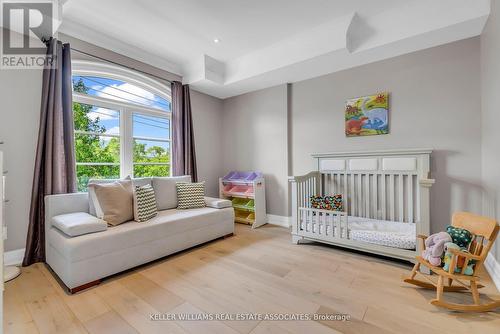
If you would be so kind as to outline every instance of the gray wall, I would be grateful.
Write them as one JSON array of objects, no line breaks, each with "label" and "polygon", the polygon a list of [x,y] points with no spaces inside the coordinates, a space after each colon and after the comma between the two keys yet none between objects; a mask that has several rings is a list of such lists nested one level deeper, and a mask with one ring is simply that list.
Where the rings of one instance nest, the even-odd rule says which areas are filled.
[{"label": "gray wall", "polygon": [[208,196],[219,197],[218,180],[222,172],[222,167],[223,151],[221,150],[222,142],[222,100],[195,91],[191,91],[191,100],[193,116],[193,122],[195,137],[195,146],[198,171],[198,180],[206,182],[206,192]]},{"label": "gray wall", "polygon": [[[482,69],[481,73],[482,81],[482,171],[483,183],[485,191],[484,196],[484,214],[496,218],[500,220],[500,152],[499,148],[500,140],[500,133],[498,130],[497,124],[500,118],[500,46],[500,5],[498,1],[492,1],[491,6],[491,13],[486,27],[481,38],[481,65]],[[499,263],[500,261],[500,243],[498,240],[493,253]]]},{"label": "gray wall", "polygon": [[[434,232],[441,229],[450,222],[450,214],[457,210],[467,210],[477,212],[481,211],[481,162],[480,71],[479,38],[474,38],[382,61],[313,79],[292,84],[287,106],[286,87],[281,86],[224,100],[224,169],[259,169],[269,176],[267,188],[269,213],[280,215],[287,213],[287,158],[294,176],[314,170],[313,161],[310,154],[315,152],[343,151],[369,149],[413,148],[429,147],[435,149],[432,165],[432,176],[438,180],[432,190],[431,218]],[[390,135],[355,138],[346,138],[344,132],[344,103],[349,98],[388,90],[391,94]],[[289,126],[288,143],[284,142]],[[285,116],[288,107],[289,117]]]},{"label": "gray wall", "polygon": [[4,167],[8,172],[6,184],[6,196],[9,201],[6,205],[5,219],[7,224],[8,238],[5,243],[5,251],[21,248],[24,248],[26,237],[29,214],[29,205],[31,194],[35,154],[37,139],[41,98],[42,70],[0,70],[0,100],[2,104],[0,108],[0,140],[5,142],[0,148],[4,153]]},{"label": "gray wall", "polygon": [[230,98],[223,101],[223,129],[224,173],[234,170],[256,170],[261,171],[265,174],[266,184],[266,204],[268,213],[283,216],[287,216],[287,158],[287,85],[278,86]]},{"label": "gray wall", "polygon": [[[474,38],[386,60],[295,84],[292,93],[292,132],[293,172],[298,175],[310,171],[313,167],[310,153],[319,152],[403,148],[433,148],[432,176],[437,180],[432,189],[431,219],[433,231],[441,230],[449,222],[451,213],[457,210],[479,211],[481,207],[480,67],[479,38]],[[361,96],[384,91],[390,92],[390,135],[348,138],[344,135],[344,103],[347,98]]]},{"label": "gray wall", "polygon": [[[5,168],[10,172],[6,186],[7,197],[11,200],[6,207],[6,219],[8,230],[8,238],[5,244],[5,251],[24,248],[26,237],[29,215],[29,210],[39,118],[42,80],[42,72],[38,70],[0,70],[0,100],[2,104],[0,111],[0,141],[6,141],[0,148],[5,154]],[[222,159],[218,151],[213,149],[222,142],[221,127],[222,103],[219,99],[192,91],[192,102],[196,148],[198,155],[198,170],[201,180],[207,180],[207,194],[214,196],[218,194],[217,180],[222,169]],[[170,80],[180,80],[179,76],[169,73],[110,51],[95,46],[68,36],[60,34],[59,39],[66,42],[70,42],[71,46],[98,56],[160,76]],[[74,52],[73,59],[79,59],[96,60]]]}]

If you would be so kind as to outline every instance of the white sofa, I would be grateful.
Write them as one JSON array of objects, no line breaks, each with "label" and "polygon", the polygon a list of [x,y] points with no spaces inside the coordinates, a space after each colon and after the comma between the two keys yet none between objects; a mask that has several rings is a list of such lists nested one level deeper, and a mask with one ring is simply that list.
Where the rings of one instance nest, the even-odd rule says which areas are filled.
[{"label": "white sofa", "polygon": [[[164,189],[154,189],[159,193],[175,195],[170,208],[160,211],[156,217],[147,222],[140,223],[133,221],[109,228],[105,231],[71,237],[52,226],[52,217],[63,214],[79,212],[91,212],[88,193],[78,193],[46,196],[45,201],[46,213],[45,226],[46,262],[68,288],[70,292],[75,292],[98,283],[103,278],[180,251],[211,240],[230,235],[234,232],[234,211],[232,207],[223,207],[229,204],[217,199],[206,198],[207,207],[198,209],[180,210],[176,209],[177,203],[176,194],[171,192],[179,178],[162,178],[161,185]],[[136,179],[135,184],[151,183],[155,186],[151,179]],[[169,187],[170,191],[164,187]]]}]

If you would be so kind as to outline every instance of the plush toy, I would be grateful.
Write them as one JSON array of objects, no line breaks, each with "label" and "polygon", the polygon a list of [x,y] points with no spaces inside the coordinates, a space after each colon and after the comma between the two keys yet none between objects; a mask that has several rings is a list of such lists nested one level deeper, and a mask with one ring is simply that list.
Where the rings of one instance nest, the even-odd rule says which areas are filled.
[{"label": "plush toy", "polygon": [[[445,245],[445,252],[444,261],[443,259],[444,264],[443,269],[448,272],[450,266],[453,255],[449,250],[452,249],[456,249],[464,251],[467,251],[456,244],[452,242],[447,242]],[[460,273],[465,263],[465,257],[461,256],[459,256],[457,260],[457,265],[456,263],[455,271],[456,273]],[[466,275],[473,275],[474,269],[474,265],[473,261],[469,261],[469,262],[466,269],[464,273]]]},{"label": "plush toy", "polygon": [[453,243],[457,245],[461,248],[467,248],[472,240],[472,235],[468,230],[451,226],[447,226],[446,232],[451,236],[452,240]]},{"label": "plush toy", "polygon": [[445,243],[453,241],[451,237],[448,233],[444,232],[440,232],[431,235],[425,239],[425,243],[426,249],[422,252],[422,257],[434,266],[441,266],[441,259],[444,252],[444,247]]}]

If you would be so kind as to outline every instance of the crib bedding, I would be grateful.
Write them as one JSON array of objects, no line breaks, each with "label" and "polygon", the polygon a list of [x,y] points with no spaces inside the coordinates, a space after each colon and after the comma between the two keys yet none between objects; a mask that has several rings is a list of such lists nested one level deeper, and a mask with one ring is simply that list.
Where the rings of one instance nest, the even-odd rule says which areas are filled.
[{"label": "crib bedding", "polygon": [[[352,216],[348,216],[348,228],[346,232],[343,223],[340,230],[344,238],[347,232],[349,239],[359,241],[390,247],[412,250],[416,248],[416,225],[413,223],[407,223],[381,220]],[[323,222],[317,223],[317,217],[312,216],[311,219],[306,220],[307,228],[302,220],[300,224],[301,229],[312,230],[313,233],[317,233],[318,226],[320,235],[324,233],[324,229]],[[326,234],[329,235],[331,226],[326,224]],[[334,235],[339,234],[339,227],[335,226],[334,231]]]}]

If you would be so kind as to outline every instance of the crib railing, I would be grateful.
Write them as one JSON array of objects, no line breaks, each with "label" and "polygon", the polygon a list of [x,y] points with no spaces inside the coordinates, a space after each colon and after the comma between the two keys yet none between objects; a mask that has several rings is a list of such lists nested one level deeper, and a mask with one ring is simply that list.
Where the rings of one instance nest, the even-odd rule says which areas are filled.
[{"label": "crib railing", "polygon": [[317,209],[311,207],[310,197],[314,195],[321,195],[322,190],[321,183],[322,181],[320,172],[311,172],[305,175],[292,177],[288,178],[292,187],[291,191],[292,203],[292,234],[306,236],[313,238],[332,239],[348,238],[347,219],[347,212],[334,211]]},{"label": "crib railing", "polygon": [[289,181],[291,184],[292,215],[292,234],[297,234],[298,230],[299,222],[299,210],[302,208],[311,208],[310,199],[311,195],[320,195],[321,181],[321,177],[319,172],[311,172],[305,175],[290,177]]},{"label": "crib railing", "polygon": [[412,223],[420,220],[418,207],[419,203],[418,199],[419,195],[418,176],[416,172],[408,173],[359,172],[358,172],[323,172],[321,175],[321,191],[324,195],[329,194],[342,194],[345,208],[349,215],[368,218]]},{"label": "crib railing", "polygon": [[338,239],[349,239],[348,231],[347,212],[325,210],[301,207],[299,208],[298,221],[298,228],[302,236],[319,239],[327,241],[334,241]]}]

